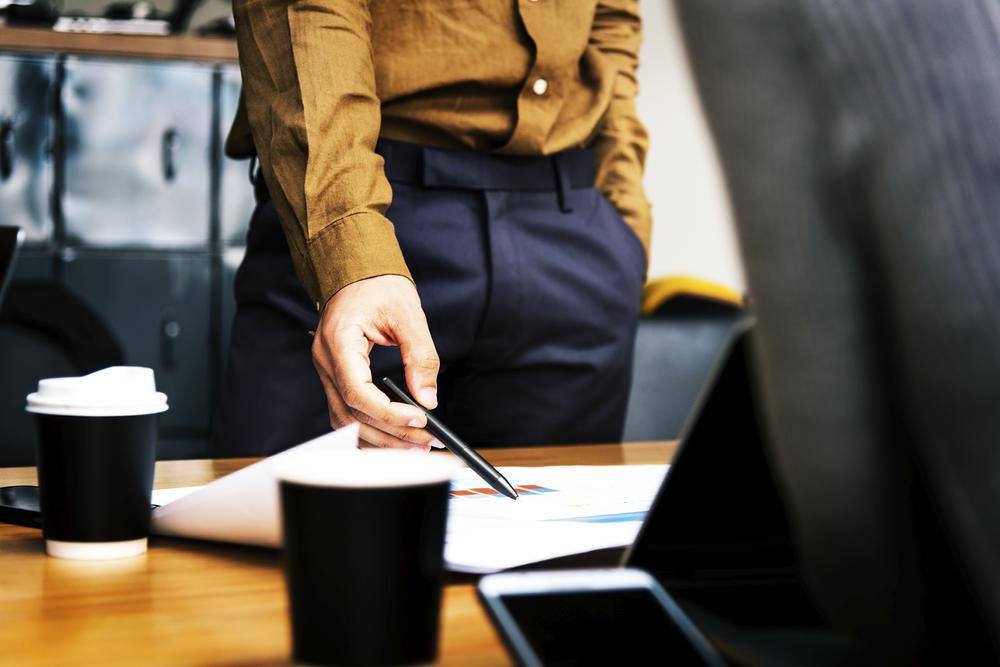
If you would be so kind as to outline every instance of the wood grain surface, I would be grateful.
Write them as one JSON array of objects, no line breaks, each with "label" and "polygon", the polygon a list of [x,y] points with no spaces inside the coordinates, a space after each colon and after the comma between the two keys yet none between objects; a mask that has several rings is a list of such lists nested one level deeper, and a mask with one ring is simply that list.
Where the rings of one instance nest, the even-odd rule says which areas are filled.
[{"label": "wood grain surface", "polygon": [[[71,561],[45,557],[39,531],[0,524],[0,665],[289,665],[288,621],[280,554],[273,550],[155,537],[146,556],[103,562]],[[510,665],[508,657],[475,597],[474,583],[467,577],[452,576],[444,592],[439,665]],[[497,465],[530,465],[663,463],[672,459],[677,443],[656,442],[621,445],[592,445],[483,450],[484,455]],[[159,462],[155,486],[162,488],[202,484],[249,464],[253,459]],[[0,486],[35,483],[34,468],[0,468]]]}]

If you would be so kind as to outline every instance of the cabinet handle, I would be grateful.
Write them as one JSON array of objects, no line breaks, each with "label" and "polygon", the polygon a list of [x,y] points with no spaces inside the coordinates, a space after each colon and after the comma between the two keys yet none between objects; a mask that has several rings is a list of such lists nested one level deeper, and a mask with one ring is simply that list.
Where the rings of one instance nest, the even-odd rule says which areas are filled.
[{"label": "cabinet handle", "polygon": [[173,182],[176,178],[177,172],[176,161],[179,139],[177,130],[173,128],[169,128],[164,131],[161,140],[161,162],[163,178],[168,183]]},{"label": "cabinet handle", "polygon": [[181,331],[180,323],[176,321],[170,313],[166,313],[161,321],[160,336],[160,366],[163,371],[168,372],[173,372],[177,366],[177,356],[176,351],[177,339],[180,335]]},{"label": "cabinet handle", "polygon": [[12,120],[8,118],[0,119],[0,181],[6,181],[12,174],[14,162],[14,125]]}]

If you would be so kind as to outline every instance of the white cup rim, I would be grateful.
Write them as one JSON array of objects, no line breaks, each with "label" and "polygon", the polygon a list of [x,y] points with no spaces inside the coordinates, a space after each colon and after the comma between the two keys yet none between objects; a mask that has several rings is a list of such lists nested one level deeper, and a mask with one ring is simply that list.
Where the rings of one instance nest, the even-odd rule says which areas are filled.
[{"label": "white cup rim", "polygon": [[103,404],[99,405],[70,404],[46,401],[38,396],[37,392],[28,395],[27,400],[26,412],[40,414],[63,416],[101,417],[124,416],[136,416],[166,412],[169,408],[166,395],[161,392],[156,392],[155,400],[146,404],[116,405]]},{"label": "white cup rim", "polygon": [[394,449],[351,449],[347,450],[320,452],[309,452],[282,458],[272,463],[272,471],[278,480],[297,485],[328,488],[344,488],[355,489],[398,488],[430,485],[449,481],[461,467],[458,460],[448,454],[433,454]]}]

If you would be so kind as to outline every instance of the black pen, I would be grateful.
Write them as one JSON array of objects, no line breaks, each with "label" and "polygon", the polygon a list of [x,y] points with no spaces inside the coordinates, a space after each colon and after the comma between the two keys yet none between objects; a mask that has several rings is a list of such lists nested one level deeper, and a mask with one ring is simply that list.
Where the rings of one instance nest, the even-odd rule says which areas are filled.
[{"label": "black pen", "polygon": [[518,498],[518,493],[502,474],[472,448],[466,444],[424,407],[420,405],[388,377],[383,377],[382,385],[403,402],[418,408],[426,414],[427,420],[426,428],[450,451],[463,461],[467,466],[473,470],[494,489],[512,499]]}]

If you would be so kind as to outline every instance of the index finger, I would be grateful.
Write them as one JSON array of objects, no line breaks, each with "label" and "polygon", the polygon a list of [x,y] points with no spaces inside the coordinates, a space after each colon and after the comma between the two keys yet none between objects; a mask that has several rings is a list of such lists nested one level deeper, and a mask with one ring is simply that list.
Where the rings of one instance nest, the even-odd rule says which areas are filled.
[{"label": "index finger", "polygon": [[380,421],[397,426],[410,426],[421,428],[426,424],[426,417],[424,412],[410,405],[391,401],[388,396],[374,385],[370,369],[369,350],[369,341],[360,329],[340,339],[332,349],[326,348],[332,363],[333,379],[343,400],[347,405]]}]

